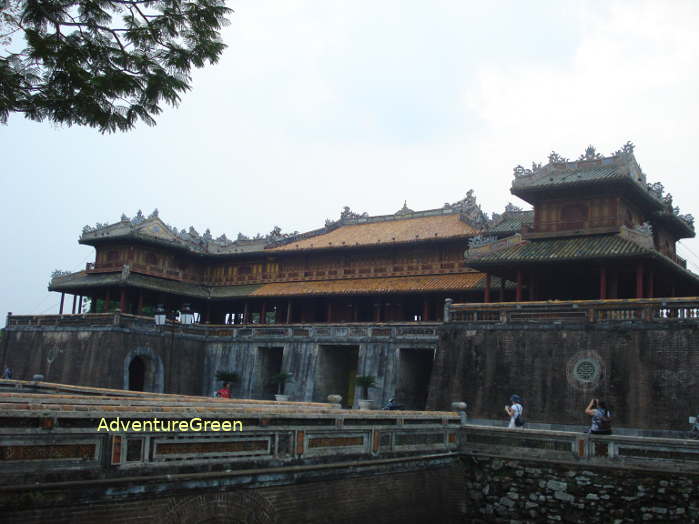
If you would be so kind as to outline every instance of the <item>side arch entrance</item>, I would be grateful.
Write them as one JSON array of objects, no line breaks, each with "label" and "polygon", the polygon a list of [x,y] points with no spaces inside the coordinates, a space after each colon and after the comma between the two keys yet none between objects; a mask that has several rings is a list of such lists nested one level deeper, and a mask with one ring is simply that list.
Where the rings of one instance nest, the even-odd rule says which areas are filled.
[{"label": "side arch entrance", "polygon": [[146,347],[134,348],[129,352],[124,360],[123,373],[123,389],[128,390],[154,392],[162,393],[164,389],[164,369],[162,361],[150,348]]}]

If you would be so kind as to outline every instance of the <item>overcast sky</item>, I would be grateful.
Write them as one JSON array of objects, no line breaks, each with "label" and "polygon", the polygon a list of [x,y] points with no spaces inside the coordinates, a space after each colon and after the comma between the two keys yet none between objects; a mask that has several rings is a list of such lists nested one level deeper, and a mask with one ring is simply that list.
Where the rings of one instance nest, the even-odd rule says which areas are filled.
[{"label": "overcast sky", "polygon": [[[526,206],[509,192],[514,165],[544,162],[552,150],[576,159],[590,143],[607,155],[630,139],[649,181],[661,181],[684,213],[699,215],[696,186],[695,152],[699,137],[699,2],[431,1],[253,1],[230,2],[235,11],[223,37],[228,46],[219,64],[195,72],[192,89],[178,108],[167,108],[152,128],[142,125],[130,133],[102,135],[92,129],[59,127],[14,116],[0,130],[3,241],[0,262],[0,326],[7,314],[56,313],[59,295],[46,290],[53,269],[78,270],[94,257],[94,249],[76,244],[83,225],[117,221],[123,211],[132,217],[140,208],[148,215],[157,206],[164,221],[181,228],[211,229],[213,236],[267,233],[277,224],[286,232],[319,228],[327,218],[338,218],[342,205],[373,215],[397,212],[405,200],[413,210],[434,208],[462,199],[472,187],[485,212],[501,212],[508,201]],[[684,240],[678,250],[699,273],[699,241]]]}]

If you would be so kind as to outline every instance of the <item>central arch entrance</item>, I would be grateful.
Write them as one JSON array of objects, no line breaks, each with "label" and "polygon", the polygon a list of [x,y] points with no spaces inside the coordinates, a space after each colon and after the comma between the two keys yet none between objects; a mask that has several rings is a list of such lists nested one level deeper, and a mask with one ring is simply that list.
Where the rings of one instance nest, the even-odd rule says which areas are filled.
[{"label": "central arch entrance", "polygon": [[146,364],[142,357],[134,357],[129,366],[129,372],[128,389],[134,391],[144,391],[146,368]]}]

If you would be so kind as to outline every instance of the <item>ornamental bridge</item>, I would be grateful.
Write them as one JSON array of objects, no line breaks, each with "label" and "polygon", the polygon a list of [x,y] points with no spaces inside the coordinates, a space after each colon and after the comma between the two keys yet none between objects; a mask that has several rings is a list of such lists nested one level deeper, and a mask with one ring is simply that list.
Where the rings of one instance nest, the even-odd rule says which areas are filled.
[{"label": "ornamental bridge", "polygon": [[[330,404],[221,399],[112,390],[2,379],[0,389],[0,506],[5,522],[250,522],[451,522],[502,521],[513,519],[579,522],[613,517],[617,521],[695,521],[699,516],[699,441],[625,436],[591,436],[575,432],[534,429],[516,430],[470,424],[464,412],[364,411],[340,409]],[[118,419],[131,421],[164,420],[241,421],[244,431],[97,431],[101,421]]]}]

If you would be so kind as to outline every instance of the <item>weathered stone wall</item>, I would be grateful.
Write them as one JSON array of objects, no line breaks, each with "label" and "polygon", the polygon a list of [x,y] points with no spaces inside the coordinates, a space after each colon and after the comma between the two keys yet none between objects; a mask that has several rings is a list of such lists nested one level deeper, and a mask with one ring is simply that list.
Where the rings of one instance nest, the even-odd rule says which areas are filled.
[{"label": "weathered stone wall", "polygon": [[626,522],[699,522],[699,479],[697,475],[633,470],[626,468],[606,468],[587,465],[579,466],[549,462],[505,459],[481,456],[464,459],[467,522],[574,522],[578,523],[605,522],[620,524]]},{"label": "weathered stone wall", "polygon": [[380,523],[463,522],[457,516],[463,509],[464,488],[461,468],[456,464],[451,466],[408,472],[389,472],[364,476],[326,478],[322,481],[298,482],[294,484],[223,491],[218,490],[200,491],[194,496],[185,492],[166,497],[134,496],[111,503],[63,504],[57,501],[51,508],[19,511],[3,510],[4,523],[89,523],[98,522],[121,523],[149,522],[166,524],[216,522],[243,522],[251,524],[294,523],[354,523],[365,522]]},{"label": "weathered stone wall", "polygon": [[46,327],[11,329],[6,331],[5,363],[14,370],[14,379],[31,379],[34,374],[44,374],[44,381],[60,383],[123,389],[129,364],[134,356],[141,356],[160,378],[153,390],[162,392],[200,395],[203,389],[204,344],[201,338],[152,331],[148,333],[115,327],[89,328]]},{"label": "weathered stone wall", "polygon": [[468,402],[470,418],[505,419],[504,407],[513,392],[525,398],[525,417],[528,421],[550,424],[590,424],[584,410],[590,398],[605,398],[612,407],[616,426],[681,430],[688,430],[687,417],[699,411],[699,331],[694,325],[655,325],[651,323],[627,323],[614,326],[588,325],[577,326],[545,325],[496,326],[465,324],[446,324],[440,330],[440,339],[430,387],[429,408],[440,409],[448,407],[452,401],[461,400]]},{"label": "weathered stone wall", "polygon": [[[190,334],[177,330],[158,331],[144,324],[130,327],[110,326],[20,326],[8,328],[3,352],[4,360],[14,371],[14,378],[30,380],[34,374],[43,374],[45,381],[122,389],[128,385],[128,366],[134,357],[139,356],[152,368],[155,379],[146,390],[150,391],[211,396],[222,385],[215,377],[217,371],[235,371],[240,377],[240,382],[234,385],[234,395],[241,398],[269,398],[269,385],[263,369],[267,358],[260,353],[261,348],[278,348],[282,355],[281,370],[293,373],[293,380],[286,385],[285,393],[294,401],[326,401],[327,393],[320,370],[320,354],[326,347],[336,351],[352,351],[356,353],[356,370],[340,370],[348,382],[353,375],[370,375],[376,377],[376,387],[369,389],[369,396],[379,407],[395,394],[401,377],[400,352],[402,348],[425,349],[431,353],[436,346],[435,327],[417,328],[427,333],[412,334],[413,326],[393,327],[383,325],[355,327],[335,326],[274,327],[254,328],[242,328],[236,336],[221,336],[215,333]],[[353,399],[345,399],[346,406],[356,405],[361,391],[355,390]],[[347,397],[347,390],[331,392]]]}]

